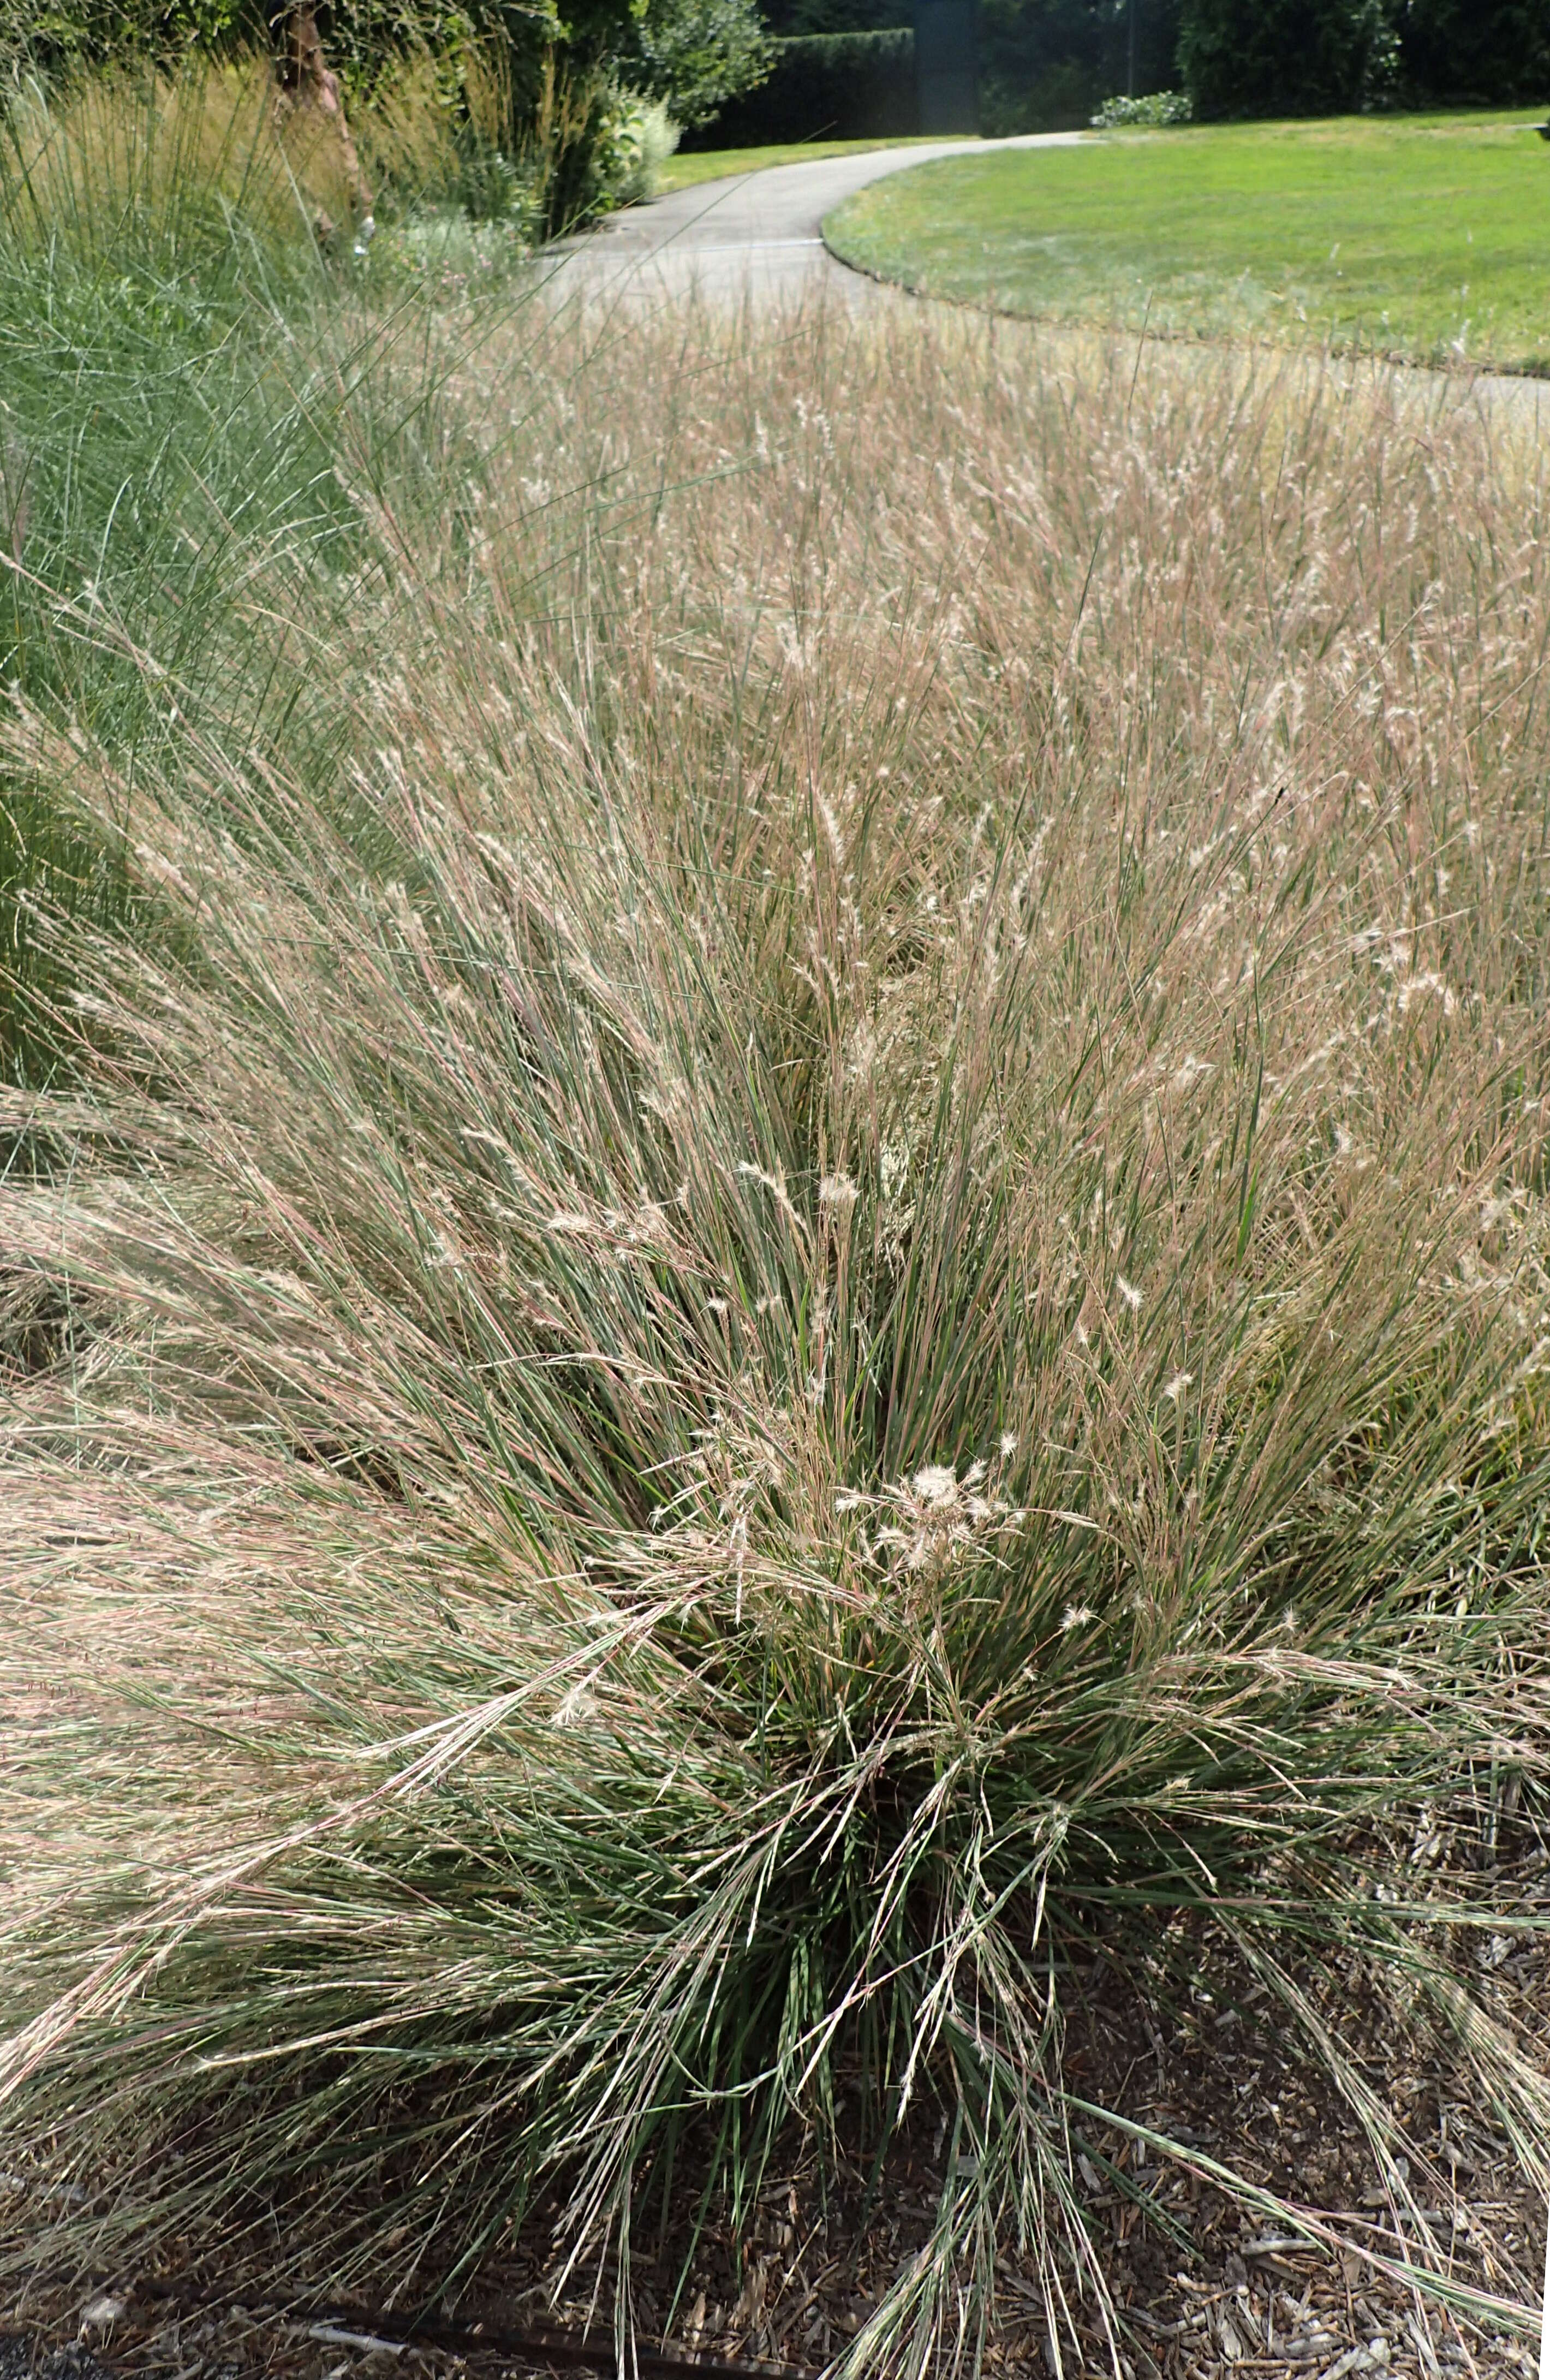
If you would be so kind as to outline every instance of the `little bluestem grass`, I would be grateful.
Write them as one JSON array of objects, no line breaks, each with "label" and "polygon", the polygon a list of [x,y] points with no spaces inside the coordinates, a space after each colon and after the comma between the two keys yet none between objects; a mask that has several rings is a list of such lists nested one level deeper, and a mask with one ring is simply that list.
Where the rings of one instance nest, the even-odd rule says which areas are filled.
[{"label": "little bluestem grass", "polygon": [[[1493,1927],[1544,1807],[1547,1270],[1542,655],[1550,613],[1535,456],[1411,393],[1093,348],[1050,362],[999,333],[795,318],[775,338],[687,313],[617,329],[526,325],[520,405],[500,342],[468,367],[462,395],[487,425],[509,407],[459,577],[424,523],[399,540],[416,600],[336,631],[329,661],[351,728],[325,788],[206,717],[136,763],[42,699],[16,708],[12,760],[105,844],[160,931],[56,923],[70,1093],[12,1102],[62,1160],[3,1199],[18,1329],[3,1454],[0,1835],[10,1861],[4,2139],[76,2213],[10,2244],[13,2270],[215,2245],[373,2296],[456,2291],[522,2223],[543,2225],[573,2274],[606,2269],[627,2345],[632,2241],[673,2155],[738,2222],[790,2141],[840,2138],[839,2084],[861,2077],[884,2140],[928,2107],[944,2138],[931,2228],[838,2360],[847,2374],[974,2360],[1010,2249],[1038,2276],[1056,2353],[1117,2318],[1077,2165],[1094,2108],[1063,2057],[1079,1975],[1112,1961],[1163,2026],[1228,1958],[1245,2001],[1339,2097],[1399,2216],[1447,2189],[1315,1971],[1440,2045],[1530,2178],[1545,2185],[1550,2082],[1481,1985],[1471,1944]],[[1156,2150],[1315,2240],[1329,2221],[1145,2126]],[[1491,2311],[1416,2225],[1411,2279],[1433,2297]]]},{"label": "little bluestem grass", "polygon": [[[324,258],[312,235],[305,146],[281,144],[268,67],[215,67],[192,55],[174,78],[143,71],[85,78],[53,92],[21,83],[0,118],[0,676],[17,694],[77,721],[128,774],[209,717],[234,741],[285,753],[288,768],[321,786],[334,770],[344,717],[330,670],[316,662],[352,615],[365,623],[393,599],[403,527],[423,504],[454,541],[467,510],[461,490],[447,502],[446,475],[478,471],[474,440],[440,398],[450,353],[415,296],[375,287],[356,257]],[[40,901],[88,915],[128,914],[132,889],[99,836],[13,764],[0,775],[0,1062],[11,1077],[45,1075],[59,1060],[44,1013],[55,986],[33,917]]]}]

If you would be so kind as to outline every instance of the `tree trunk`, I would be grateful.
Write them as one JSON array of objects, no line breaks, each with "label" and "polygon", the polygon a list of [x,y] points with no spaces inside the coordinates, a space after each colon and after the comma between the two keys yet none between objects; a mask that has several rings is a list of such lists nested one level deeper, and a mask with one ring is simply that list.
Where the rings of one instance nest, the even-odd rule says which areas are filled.
[{"label": "tree trunk", "polygon": [[[316,0],[291,0],[274,20],[281,38],[277,72],[282,119],[296,128],[321,162],[330,184],[342,192],[358,235],[369,237],[372,227],[371,197],[348,126],[339,79],[327,64],[317,21]],[[338,229],[325,204],[319,203],[314,227],[321,243],[334,239]]]}]

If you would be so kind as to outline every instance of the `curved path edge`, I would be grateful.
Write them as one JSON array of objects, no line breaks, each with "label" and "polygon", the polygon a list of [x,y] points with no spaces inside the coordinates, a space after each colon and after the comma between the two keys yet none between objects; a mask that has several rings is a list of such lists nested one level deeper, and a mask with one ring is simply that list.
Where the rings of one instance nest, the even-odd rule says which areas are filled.
[{"label": "curved path edge", "polygon": [[947,156],[1073,145],[1088,136],[1071,132],[1025,135],[995,141],[951,140],[757,169],[689,187],[623,211],[591,231],[544,250],[545,285],[562,298],[578,295],[606,298],[695,292],[717,300],[793,298],[822,287],[852,305],[867,284],[829,249],[822,233],[823,219],[848,197],[883,176]]},{"label": "curved path edge", "polygon": [[[686,188],[635,206],[541,253],[542,286],[556,298],[639,304],[693,293],[722,305],[786,303],[819,293],[854,311],[883,294],[1063,329],[1071,324],[919,290],[844,258],[823,235],[824,219],[845,200],[881,177],[945,157],[1076,145],[1091,137],[1078,131],[1023,135],[999,140],[946,140],[761,168]],[[1455,373],[1396,358],[1350,356],[1331,358],[1340,370],[1386,373],[1441,396],[1486,402],[1542,435],[1550,429],[1550,381],[1501,370],[1462,369]],[[1197,346],[1155,331],[1137,334],[1143,345]],[[1242,349],[1203,340],[1198,352],[1221,357]]]}]

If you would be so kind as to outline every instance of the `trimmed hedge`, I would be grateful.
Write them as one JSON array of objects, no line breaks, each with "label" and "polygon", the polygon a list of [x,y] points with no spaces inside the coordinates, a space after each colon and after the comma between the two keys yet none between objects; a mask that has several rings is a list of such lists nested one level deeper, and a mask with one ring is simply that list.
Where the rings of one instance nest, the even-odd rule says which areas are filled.
[{"label": "trimmed hedge", "polygon": [[917,129],[914,30],[903,29],[798,37],[775,42],[773,68],[763,83],[723,106],[716,116],[684,139],[684,150],[751,147],[813,140],[907,137]]}]

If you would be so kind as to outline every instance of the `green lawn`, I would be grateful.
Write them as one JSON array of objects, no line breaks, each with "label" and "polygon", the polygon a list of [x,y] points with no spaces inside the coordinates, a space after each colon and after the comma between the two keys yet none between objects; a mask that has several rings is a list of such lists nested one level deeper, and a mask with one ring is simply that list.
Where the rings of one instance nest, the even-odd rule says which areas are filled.
[{"label": "green lawn", "polygon": [[673,155],[660,171],[658,188],[667,192],[717,178],[824,158],[914,145],[941,136],[919,136],[902,139],[815,141]]},{"label": "green lawn", "polygon": [[1108,135],[1077,147],[935,162],[869,188],[834,212],[824,229],[845,260],[926,293],[999,305],[1021,313],[1073,317],[1172,332],[1319,340],[1419,358],[1550,367],[1550,155],[1521,110],[1512,115],[1350,119]]}]

